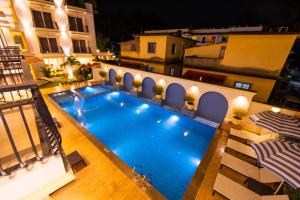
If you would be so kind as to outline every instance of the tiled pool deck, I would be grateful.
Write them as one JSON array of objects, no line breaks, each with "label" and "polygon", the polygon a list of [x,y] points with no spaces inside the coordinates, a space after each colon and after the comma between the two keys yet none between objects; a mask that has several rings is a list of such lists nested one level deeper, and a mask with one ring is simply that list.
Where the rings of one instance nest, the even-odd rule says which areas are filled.
[{"label": "tiled pool deck", "polygon": [[[98,149],[96,145],[91,142],[78,127],[71,122],[67,116],[56,108],[54,104],[48,101],[47,94],[57,92],[60,90],[65,90],[69,87],[60,88],[59,86],[54,88],[49,88],[41,89],[51,114],[57,118],[62,125],[60,131],[63,141],[63,147],[67,155],[68,154],[75,150],[79,151],[82,156],[86,161],[88,165],[76,174],[76,179],[72,182],[51,195],[52,199],[121,199],[150,199],[147,193],[142,188],[138,186],[136,182],[131,179],[116,166],[102,151]],[[226,131],[220,129],[221,137],[219,141],[218,141],[216,150],[212,153],[212,157],[204,176],[204,171],[197,170],[198,176],[196,181],[190,185],[189,192],[185,195],[185,199],[224,199],[220,195],[216,194],[212,197],[212,189],[216,175],[219,169],[220,158],[227,140],[228,135]]]}]

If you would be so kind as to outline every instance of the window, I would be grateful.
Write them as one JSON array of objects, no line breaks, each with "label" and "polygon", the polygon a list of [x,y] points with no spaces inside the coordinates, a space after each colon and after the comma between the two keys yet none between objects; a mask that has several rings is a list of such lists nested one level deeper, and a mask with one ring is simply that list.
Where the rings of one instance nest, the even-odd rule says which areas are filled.
[{"label": "window", "polygon": [[149,42],[148,45],[148,53],[156,53],[156,43],[154,42]]},{"label": "window", "polygon": [[75,39],[72,40],[73,46],[73,52],[76,53],[88,53],[85,40],[73,40]]},{"label": "window", "polygon": [[83,32],[84,32],[83,22],[82,18],[79,18],[70,16],[68,17],[69,21],[69,27],[70,31]]},{"label": "window", "polygon": [[171,47],[171,54],[174,55],[176,51],[176,44],[173,43]]},{"label": "window", "polygon": [[56,38],[49,38],[43,37],[39,37],[39,40],[41,49],[41,53],[59,53],[59,49],[58,47]]},{"label": "window", "polygon": [[19,46],[22,52],[26,52],[28,49],[28,48],[24,34],[22,32],[12,31],[10,33],[13,39],[14,45],[15,45]]},{"label": "window", "polygon": [[240,82],[236,81],[234,85],[235,88],[238,88],[246,90],[250,90],[251,86],[251,84],[249,83]]},{"label": "window", "polygon": [[39,28],[43,28],[54,29],[54,25],[52,19],[51,13],[38,11],[34,10],[32,10],[33,17],[34,21],[34,26]]}]

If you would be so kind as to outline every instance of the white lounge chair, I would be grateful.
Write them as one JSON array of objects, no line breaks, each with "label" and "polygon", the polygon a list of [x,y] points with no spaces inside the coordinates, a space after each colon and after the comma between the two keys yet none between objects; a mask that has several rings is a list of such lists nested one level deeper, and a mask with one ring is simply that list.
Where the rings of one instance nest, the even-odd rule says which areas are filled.
[{"label": "white lounge chair", "polygon": [[255,152],[251,147],[252,146],[247,145],[237,141],[233,140],[229,138],[227,143],[227,147],[241,153],[246,155],[252,158],[257,159],[257,156]]},{"label": "white lounge chair", "polygon": [[256,134],[249,131],[244,130],[240,130],[232,128],[230,130],[230,135],[235,136],[239,138],[241,138],[247,141],[248,141],[256,143],[262,142],[267,140],[270,139],[271,135],[272,134],[268,134],[260,135]]},{"label": "white lounge chair", "polygon": [[283,180],[281,178],[272,172],[265,168],[259,168],[247,162],[236,157],[225,152],[224,153],[221,160],[221,165],[223,165],[230,168],[239,173],[245,176],[256,180],[262,183],[275,183],[280,182]]},{"label": "white lounge chair", "polygon": [[287,195],[260,195],[252,191],[236,182],[225,176],[219,173],[218,172],[213,188],[214,192],[217,192],[229,199],[232,200],[287,200],[289,199]]}]

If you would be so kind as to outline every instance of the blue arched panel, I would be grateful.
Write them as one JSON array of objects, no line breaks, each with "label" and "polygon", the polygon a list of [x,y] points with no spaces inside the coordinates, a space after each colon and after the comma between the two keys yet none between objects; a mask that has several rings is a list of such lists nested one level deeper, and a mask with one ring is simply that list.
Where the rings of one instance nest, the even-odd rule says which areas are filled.
[{"label": "blue arched panel", "polygon": [[153,91],[153,87],[155,86],[155,82],[152,78],[148,77],[147,77],[143,79],[142,84],[142,96],[145,98],[152,99],[155,95],[155,93]]},{"label": "blue arched panel", "polygon": [[176,108],[181,108],[183,107],[185,102],[184,100],[186,93],[184,87],[179,84],[175,83],[171,83],[167,88],[166,93],[166,97],[165,104],[171,107]]},{"label": "blue arched panel", "polygon": [[115,78],[117,73],[116,72],[114,69],[110,69],[109,72],[109,81],[111,85],[115,85],[116,81]]},{"label": "blue arched panel", "polygon": [[208,92],[204,94],[203,94],[199,100],[196,116],[207,119],[208,120],[219,123],[223,122],[224,119],[227,113],[228,107],[228,103],[225,97],[221,94],[217,92]]},{"label": "blue arched panel", "polygon": [[128,73],[125,73],[123,81],[124,81],[124,89],[127,91],[132,91],[133,87],[133,82],[134,78],[133,75],[127,72]]}]

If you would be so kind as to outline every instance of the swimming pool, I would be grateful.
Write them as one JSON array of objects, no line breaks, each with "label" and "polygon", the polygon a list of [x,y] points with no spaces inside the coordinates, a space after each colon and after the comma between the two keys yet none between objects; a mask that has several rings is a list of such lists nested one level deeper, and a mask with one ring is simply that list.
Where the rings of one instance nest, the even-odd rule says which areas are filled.
[{"label": "swimming pool", "polygon": [[169,199],[181,199],[181,198],[203,157],[216,129],[214,128],[160,107],[119,91],[112,91],[87,98],[81,98],[69,91],[51,96],[61,107],[115,154],[132,168],[137,164],[141,164],[143,173],[152,175],[152,185],[161,193]]}]

